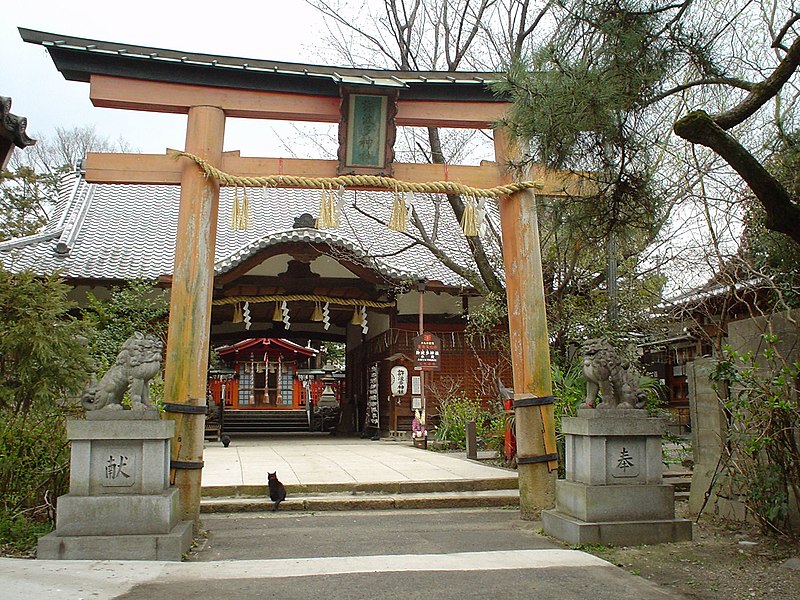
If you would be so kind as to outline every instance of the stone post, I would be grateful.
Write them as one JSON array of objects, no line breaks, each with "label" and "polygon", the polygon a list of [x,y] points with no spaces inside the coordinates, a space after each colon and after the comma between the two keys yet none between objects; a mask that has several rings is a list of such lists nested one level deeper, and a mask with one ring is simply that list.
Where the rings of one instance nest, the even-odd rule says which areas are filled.
[{"label": "stone post", "polygon": [[566,437],[566,479],[556,482],[556,509],[543,511],[542,518],[545,532],[573,544],[633,545],[691,540],[692,530],[691,521],[674,518],[674,491],[672,485],[662,483],[662,458],[661,439],[664,424],[661,419],[648,417],[646,411],[633,409],[580,409],[576,418],[562,418],[562,430]]},{"label": "stone post", "polygon": [[39,539],[37,557],[47,559],[136,560],[165,560],[180,561],[192,543],[192,522],[180,520],[179,490],[169,485],[170,441],[174,435],[175,425],[172,421],[158,419],[158,411],[150,411],[151,415],[145,419],[131,411],[118,410],[97,415],[90,413],[86,420],[76,420],[67,422],[67,436],[71,443],[70,492],[57,499],[56,530]]}]

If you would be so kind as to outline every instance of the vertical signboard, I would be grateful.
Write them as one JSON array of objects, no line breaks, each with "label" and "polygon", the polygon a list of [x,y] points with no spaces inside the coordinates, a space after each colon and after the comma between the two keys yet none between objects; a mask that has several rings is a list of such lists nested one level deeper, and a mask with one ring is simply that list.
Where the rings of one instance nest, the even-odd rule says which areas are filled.
[{"label": "vertical signboard", "polygon": [[368,384],[366,409],[367,411],[367,427],[380,428],[379,409],[379,363],[374,363],[369,367]]},{"label": "vertical signboard", "polygon": [[415,357],[414,362],[416,370],[431,371],[440,369],[441,351],[441,342],[440,338],[433,334],[425,331],[422,335],[415,337],[413,341],[415,352]]}]

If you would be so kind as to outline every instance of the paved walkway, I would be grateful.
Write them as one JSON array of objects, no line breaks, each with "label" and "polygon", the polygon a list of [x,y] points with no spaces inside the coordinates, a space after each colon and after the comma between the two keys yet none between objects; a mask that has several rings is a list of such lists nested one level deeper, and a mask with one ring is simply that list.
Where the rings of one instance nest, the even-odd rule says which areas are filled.
[{"label": "paved walkway", "polygon": [[[170,563],[141,561],[73,561],[0,559],[0,600],[107,599],[147,600],[159,597],[187,600],[205,596],[260,600],[264,598],[375,598],[413,600],[433,597],[458,600],[496,595],[507,598],[612,599],[626,597],[657,600],[677,597],[669,590],[657,587],[593,556],[574,550],[567,550],[534,533],[538,523],[522,522],[515,511],[491,509],[475,511],[388,511],[297,514],[289,512],[213,515],[203,519],[210,538],[195,562]],[[507,478],[515,472],[469,460],[463,456],[417,449],[405,443],[307,435],[235,439],[228,449],[217,443],[208,443],[204,453],[203,487],[264,485],[267,471],[276,471],[286,485],[403,482]]]},{"label": "paved walkway", "polygon": [[227,449],[217,442],[207,442],[204,452],[203,487],[249,485],[265,485],[267,472],[277,471],[279,479],[286,485],[297,484],[369,483],[488,479],[516,477],[516,471],[506,469],[467,459],[465,454],[443,453],[416,448],[407,443],[386,440],[374,441],[366,439],[310,434],[297,434],[234,439]]}]

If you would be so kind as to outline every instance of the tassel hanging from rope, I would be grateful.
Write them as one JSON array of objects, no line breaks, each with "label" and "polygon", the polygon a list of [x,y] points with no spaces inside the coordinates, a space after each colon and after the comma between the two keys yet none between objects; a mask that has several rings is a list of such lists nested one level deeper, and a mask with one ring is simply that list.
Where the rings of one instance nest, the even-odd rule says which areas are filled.
[{"label": "tassel hanging from rope", "polygon": [[240,303],[236,303],[234,306],[232,323],[236,324],[244,322],[243,321],[242,307]]},{"label": "tassel hanging from rope", "polygon": [[466,237],[474,237],[478,235],[478,227],[476,213],[477,200],[474,196],[470,196],[465,199],[465,206],[461,221],[461,226]]},{"label": "tassel hanging from rope", "polygon": [[238,185],[235,189],[231,215],[231,229],[236,230],[245,230],[249,228],[250,224],[250,212],[249,199],[246,186],[242,188],[242,196],[240,196]]},{"label": "tassel hanging from rope", "polygon": [[319,229],[336,228],[340,226],[338,210],[339,206],[338,198],[331,189],[323,189],[321,192],[320,201],[319,216],[316,222],[316,227]]},{"label": "tassel hanging from rope", "polygon": [[394,231],[405,232],[407,231],[407,211],[405,197],[406,196],[395,188],[394,193],[394,200],[388,226],[389,229]]}]

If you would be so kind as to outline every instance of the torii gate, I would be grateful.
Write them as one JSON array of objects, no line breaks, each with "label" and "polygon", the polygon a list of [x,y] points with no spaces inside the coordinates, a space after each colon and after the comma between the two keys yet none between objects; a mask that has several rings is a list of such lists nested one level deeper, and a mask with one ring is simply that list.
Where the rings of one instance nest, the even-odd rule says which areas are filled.
[{"label": "torii gate", "polygon": [[[275,174],[330,178],[349,171],[349,155],[340,148],[340,160],[241,158],[237,152],[222,152],[226,117],[340,123],[340,142],[347,145],[348,109],[347,93],[388,96],[391,126],[489,129],[505,112],[509,104],[493,97],[484,85],[498,74],[482,73],[405,72],[349,69],[229,58],[123,45],[19,29],[24,41],[46,45],[58,69],[69,79],[90,82],[90,100],[97,106],[188,115],[185,150],[224,172],[244,176]],[[90,153],[86,161],[86,180],[99,183],[180,184],[181,192],[166,355],[164,396],[177,427],[172,449],[173,483],[181,489],[182,518],[199,522],[206,381],[219,193],[219,181],[207,177],[192,160],[161,155]],[[499,198],[513,368],[521,516],[526,519],[538,518],[540,510],[553,506],[557,463],[548,342],[535,197],[531,190],[521,190]],[[507,166],[521,156],[505,130],[494,129],[495,162],[474,166],[393,163],[393,128],[384,143],[384,161],[366,169],[365,173],[391,173],[396,180],[411,183],[451,181],[479,188],[491,188],[513,181]],[[557,196],[566,193],[563,175],[536,171],[540,195]]]}]

